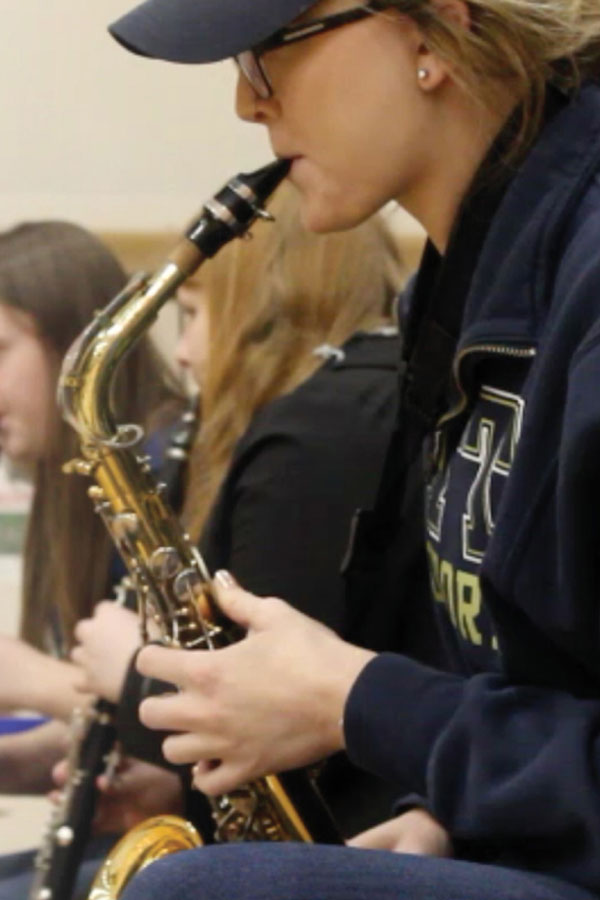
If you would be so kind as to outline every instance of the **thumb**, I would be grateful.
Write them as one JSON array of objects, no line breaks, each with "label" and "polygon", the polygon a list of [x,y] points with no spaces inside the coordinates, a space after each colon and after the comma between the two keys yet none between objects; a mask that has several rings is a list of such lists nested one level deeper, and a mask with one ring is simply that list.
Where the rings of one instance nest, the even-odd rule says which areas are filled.
[{"label": "thumb", "polygon": [[239,586],[233,576],[227,570],[220,570],[214,576],[213,583],[216,599],[221,610],[227,617],[247,630],[251,628],[260,604],[260,598],[246,591]]},{"label": "thumb", "polygon": [[65,784],[68,778],[69,772],[69,767],[67,759],[63,759],[54,764],[52,771],[52,780],[57,787],[62,788]]}]

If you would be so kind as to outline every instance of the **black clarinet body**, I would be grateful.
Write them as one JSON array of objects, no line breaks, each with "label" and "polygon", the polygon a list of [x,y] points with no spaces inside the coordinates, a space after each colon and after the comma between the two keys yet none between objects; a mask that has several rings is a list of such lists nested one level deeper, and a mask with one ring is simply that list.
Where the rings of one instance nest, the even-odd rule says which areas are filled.
[{"label": "black clarinet body", "polygon": [[29,900],[68,900],[72,895],[81,860],[90,836],[98,795],[96,784],[97,777],[105,772],[109,773],[112,766],[116,735],[114,720],[115,707],[106,701],[98,700],[88,711],[75,711],[73,724],[74,734],[71,742],[68,779],[57,806],[53,811],[35,861],[34,881],[29,896]]}]

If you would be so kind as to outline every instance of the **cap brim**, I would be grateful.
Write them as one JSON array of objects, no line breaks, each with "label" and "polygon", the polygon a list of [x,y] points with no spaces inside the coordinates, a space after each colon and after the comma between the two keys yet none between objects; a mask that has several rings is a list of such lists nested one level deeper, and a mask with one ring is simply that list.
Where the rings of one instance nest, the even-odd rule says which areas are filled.
[{"label": "cap brim", "polygon": [[127,49],[141,55],[180,63],[208,63],[231,57],[251,47],[291,21],[314,4],[317,0],[147,0],[109,26],[109,33]]}]

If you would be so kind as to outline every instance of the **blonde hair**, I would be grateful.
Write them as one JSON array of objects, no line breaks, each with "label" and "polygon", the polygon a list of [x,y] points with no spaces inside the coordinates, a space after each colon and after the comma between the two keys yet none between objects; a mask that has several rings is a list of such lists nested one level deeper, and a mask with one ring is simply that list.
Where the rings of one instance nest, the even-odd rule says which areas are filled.
[{"label": "blonde hair", "polygon": [[300,225],[296,192],[284,183],[270,205],[277,224],[256,223],[251,241],[236,241],[203,267],[197,280],[205,292],[209,323],[209,355],[202,387],[202,427],[199,441],[193,453],[184,516],[189,530],[196,539],[201,532],[233,454],[234,447],[258,410],[277,396],[292,390],[322,364],[312,351],[322,343],[340,346],[357,330],[368,330],[391,321],[393,301],[404,276],[398,246],[378,217],[342,234],[314,235]]},{"label": "blonde hair", "polygon": [[388,5],[413,19],[422,32],[428,47],[451,64],[457,79],[474,96],[486,103],[493,102],[496,92],[510,86],[520,106],[520,118],[510,151],[517,151],[533,139],[541,121],[548,85],[552,84],[567,94],[574,93],[585,79],[600,77],[600,5],[597,0],[466,0],[470,16],[470,28],[462,27],[450,17],[441,13],[434,0],[392,0]]}]

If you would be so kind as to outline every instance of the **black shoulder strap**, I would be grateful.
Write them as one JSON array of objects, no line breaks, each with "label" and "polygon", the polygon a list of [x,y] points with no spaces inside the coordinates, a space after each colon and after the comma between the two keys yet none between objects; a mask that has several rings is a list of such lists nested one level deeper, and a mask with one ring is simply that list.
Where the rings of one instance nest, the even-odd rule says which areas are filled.
[{"label": "black shoulder strap", "polygon": [[403,482],[421,452],[425,438],[433,432],[447,395],[450,373],[462,316],[462,303],[454,302],[438,284],[441,260],[433,245],[427,242],[419,272],[411,291],[412,297],[408,323],[406,327],[400,371],[400,397],[397,424],[390,441],[373,510],[372,525],[382,532],[397,520],[399,499],[403,492]]}]

